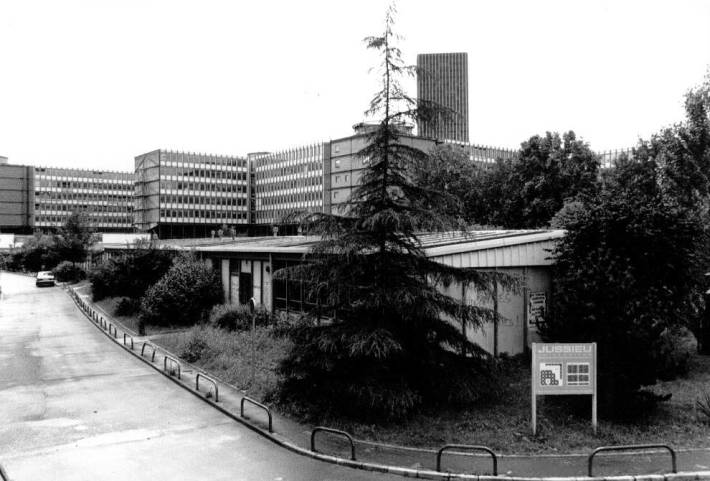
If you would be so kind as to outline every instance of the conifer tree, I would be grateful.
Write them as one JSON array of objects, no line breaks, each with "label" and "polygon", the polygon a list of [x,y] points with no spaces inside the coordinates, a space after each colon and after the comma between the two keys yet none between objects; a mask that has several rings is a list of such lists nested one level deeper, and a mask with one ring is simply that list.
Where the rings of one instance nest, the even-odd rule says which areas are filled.
[{"label": "conifer tree", "polygon": [[[292,333],[294,349],[280,367],[282,378],[280,397],[282,402],[297,403],[304,401],[311,412],[347,414],[360,418],[394,418],[403,416],[424,405],[476,401],[494,392],[495,388],[489,376],[490,358],[476,345],[464,339],[461,332],[462,323],[471,328],[493,318],[492,310],[465,304],[442,293],[440,287],[455,281],[475,286],[479,297],[491,294],[494,282],[510,283],[506,278],[490,273],[450,267],[426,258],[418,236],[419,232],[455,228],[457,222],[432,209],[448,194],[415,184],[410,173],[412,168],[426,160],[428,155],[402,134],[402,124],[419,119],[431,120],[442,114],[435,106],[408,96],[400,84],[401,77],[415,73],[414,67],[404,66],[392,28],[395,10],[392,5],[386,13],[384,34],[364,39],[368,47],[379,52],[382,83],[365,113],[378,119],[377,127],[368,136],[366,146],[356,155],[369,160],[360,184],[351,195],[349,211],[338,215],[315,214],[308,218],[310,230],[323,238],[311,251],[302,265],[277,272],[277,277],[301,278],[307,287],[307,296],[318,305]],[[328,315],[331,321],[318,323],[315,318]]]}]

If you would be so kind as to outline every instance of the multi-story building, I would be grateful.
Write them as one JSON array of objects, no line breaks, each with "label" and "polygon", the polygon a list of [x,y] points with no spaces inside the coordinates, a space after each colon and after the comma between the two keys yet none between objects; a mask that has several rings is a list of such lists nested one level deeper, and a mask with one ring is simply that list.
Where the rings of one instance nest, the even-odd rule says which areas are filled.
[{"label": "multi-story building", "polygon": [[261,225],[269,224],[274,225],[283,223],[293,213],[302,213],[323,212],[323,195],[324,155],[327,144],[317,143],[280,152],[251,154],[250,158],[255,174],[254,180],[255,192],[254,223]]},{"label": "multi-story building", "polygon": [[50,231],[62,226],[73,212],[82,212],[91,228],[104,232],[126,232],[132,230],[133,216],[133,174],[128,172],[109,172],[74,169],[24,166],[0,163],[0,229],[6,232],[26,234],[36,230]]},{"label": "multi-story building", "polygon": [[132,230],[133,218],[133,173],[44,167],[34,167],[33,180],[34,191],[33,208],[33,228],[45,230],[55,229],[63,225],[73,212],[84,212],[90,228],[104,232],[126,232]]},{"label": "multi-story building", "polygon": [[[330,141],[327,146],[324,162],[324,212],[336,214],[345,214],[349,208],[351,195],[354,189],[360,185],[362,176],[369,163],[370,159],[357,155],[367,145],[369,133],[378,125],[361,123],[353,126],[354,135]],[[434,139],[418,137],[411,134],[411,127],[402,126],[399,141],[427,152],[438,143]]]},{"label": "multi-story building", "polygon": [[230,231],[245,232],[250,222],[249,200],[251,195],[251,185],[247,158],[170,151],[160,149],[135,157],[135,202],[134,213],[135,225],[139,230],[152,232],[163,238],[186,237],[209,237],[224,226]]},{"label": "multi-story building", "polygon": [[418,135],[424,137],[429,137],[439,140],[450,140],[469,143],[468,101],[468,70],[467,53],[437,53],[433,54],[418,54],[417,59],[417,98],[435,103],[448,110],[450,114],[442,119],[435,119],[431,122],[418,122]]},{"label": "multi-story building", "polygon": [[7,157],[1,157],[0,162],[0,228],[1,232],[24,234],[30,233],[33,220],[32,215],[33,182],[32,167],[17,165],[7,165]]}]

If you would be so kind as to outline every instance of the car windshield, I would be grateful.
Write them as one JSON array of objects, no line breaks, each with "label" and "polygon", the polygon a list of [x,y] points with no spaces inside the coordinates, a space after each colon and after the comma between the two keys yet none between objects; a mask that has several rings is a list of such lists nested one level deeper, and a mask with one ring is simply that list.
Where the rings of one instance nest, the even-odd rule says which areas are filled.
[{"label": "car windshield", "polygon": [[38,272],[37,277],[53,277],[53,275],[51,271],[41,271],[43,272]]}]

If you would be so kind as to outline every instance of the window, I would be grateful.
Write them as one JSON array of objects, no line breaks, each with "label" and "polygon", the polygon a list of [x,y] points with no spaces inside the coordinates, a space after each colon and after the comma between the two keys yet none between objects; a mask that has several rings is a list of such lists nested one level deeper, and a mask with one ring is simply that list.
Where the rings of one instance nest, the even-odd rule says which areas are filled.
[{"label": "window", "polygon": [[567,384],[570,386],[585,386],[590,385],[590,363],[567,363]]},{"label": "window", "polygon": [[334,162],[334,168],[339,168],[340,166],[340,160],[338,159],[337,158]]}]

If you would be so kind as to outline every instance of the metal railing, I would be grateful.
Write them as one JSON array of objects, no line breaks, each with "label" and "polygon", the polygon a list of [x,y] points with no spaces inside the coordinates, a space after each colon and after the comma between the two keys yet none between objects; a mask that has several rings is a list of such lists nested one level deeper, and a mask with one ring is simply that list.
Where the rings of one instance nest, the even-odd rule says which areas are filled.
[{"label": "metal railing", "polygon": [[127,334],[128,333],[123,333],[123,344],[125,347],[126,343],[128,337],[130,340],[130,349],[133,350],[134,350],[134,341],[133,337]]},{"label": "metal railing", "polygon": [[269,433],[273,433],[273,425],[272,414],[270,408],[269,408],[263,404],[248,397],[244,396],[241,400],[240,405],[240,415],[243,419],[244,415],[244,405],[246,401],[254,405],[263,409],[267,413],[268,417],[268,425]]},{"label": "metal railing", "polygon": [[448,444],[439,449],[437,453],[436,468],[437,472],[441,472],[441,462],[442,454],[447,450],[454,450],[479,451],[483,451],[487,453],[492,457],[493,465],[493,475],[497,477],[498,471],[497,455],[489,448],[485,446],[475,445],[452,444]]},{"label": "metal railing", "polygon": [[315,447],[315,438],[317,432],[327,432],[332,434],[336,434],[347,438],[350,444],[351,452],[351,460],[356,461],[354,440],[350,434],[344,431],[326,427],[318,426],[313,429],[311,435],[311,452],[318,452]]},{"label": "metal railing", "polygon": [[167,363],[169,359],[171,362],[171,366],[177,366],[177,378],[181,380],[181,365],[176,359],[166,355],[164,357],[164,371],[166,371],[171,377],[175,371],[173,370],[175,369],[168,370]]},{"label": "metal railing", "polygon": [[148,346],[152,348],[152,353],[151,362],[155,362],[156,348],[155,346],[151,344],[146,341],[144,341],[141,350],[141,357],[143,357],[146,346]]},{"label": "metal railing", "polygon": [[618,451],[635,451],[654,450],[663,449],[668,450],[671,456],[672,468],[672,473],[677,473],[676,453],[670,446],[663,444],[646,444],[642,445],[631,445],[609,446],[605,446],[597,448],[588,456],[588,476],[592,478],[593,468],[593,460],[596,454],[601,452]]},{"label": "metal railing", "polygon": [[[199,391],[199,382],[200,378],[201,378],[209,382],[214,386],[215,402],[219,402],[219,394],[217,382],[211,378],[201,373],[197,373],[196,378],[196,390]],[[209,395],[209,391],[207,391],[207,395]]]}]

